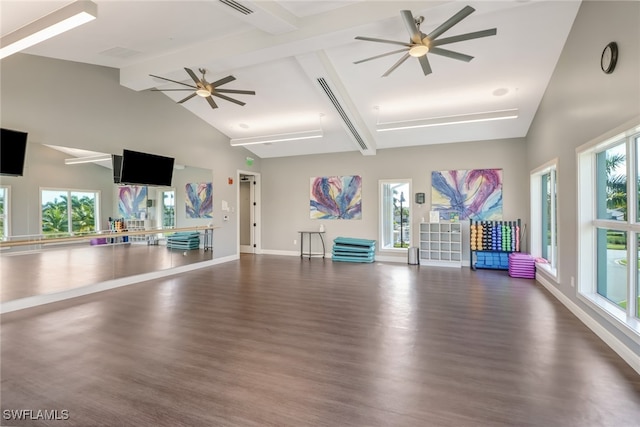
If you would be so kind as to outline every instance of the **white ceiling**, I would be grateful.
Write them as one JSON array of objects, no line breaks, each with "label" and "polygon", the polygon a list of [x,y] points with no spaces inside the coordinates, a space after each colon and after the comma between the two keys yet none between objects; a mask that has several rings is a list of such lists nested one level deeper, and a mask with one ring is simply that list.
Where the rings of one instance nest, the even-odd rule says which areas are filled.
[{"label": "white ceiling", "polygon": [[[183,67],[206,69],[208,82],[232,75],[237,79],[222,88],[253,90],[257,95],[229,95],[246,103],[244,107],[214,97],[219,107],[213,110],[203,98],[195,97],[181,105],[232,139],[322,129],[324,138],[245,146],[260,158],[349,151],[360,151],[364,155],[375,155],[376,149],[494,139],[525,137],[561,52],[579,6],[580,1],[390,1],[259,1],[231,0],[254,11],[246,16],[223,4],[230,0],[168,1],[94,0],[98,8],[98,19],[24,51],[29,54],[118,68],[122,85],[136,91],[182,87],[150,76],[156,75],[193,84]],[[356,35],[409,42],[409,35],[400,16],[400,10],[411,10],[414,16],[425,16],[421,31],[428,33],[468,4],[477,10],[445,33],[445,37],[497,27],[497,35],[446,45],[449,49],[476,57],[469,63],[431,54],[427,55],[434,73],[424,76],[416,58],[410,58],[386,78],[381,75],[401,57],[401,53],[355,65],[354,61],[396,50],[399,46],[353,39]],[[376,131],[376,123],[476,113],[515,108],[520,112],[517,119],[382,132]],[[65,1],[0,1],[2,36],[71,2]],[[344,111],[342,118],[321,88],[318,79],[326,83]],[[180,100],[190,92],[159,92],[157,96]],[[351,124],[351,131],[345,125],[344,116]],[[365,147],[355,141],[354,131]]]}]

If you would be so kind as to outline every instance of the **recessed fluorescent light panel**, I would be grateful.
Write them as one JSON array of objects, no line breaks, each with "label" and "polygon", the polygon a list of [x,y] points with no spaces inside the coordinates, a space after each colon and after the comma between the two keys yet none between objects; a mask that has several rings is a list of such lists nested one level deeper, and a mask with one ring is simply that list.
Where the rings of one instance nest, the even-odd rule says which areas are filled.
[{"label": "recessed fluorescent light panel", "polygon": [[106,155],[101,155],[81,157],[71,158],[65,159],[65,164],[68,165],[88,163],[93,163],[107,161],[113,160],[110,154],[104,154]]},{"label": "recessed fluorescent light panel", "polygon": [[503,110],[487,112],[466,114],[462,115],[446,116],[432,118],[380,123],[377,124],[377,132],[425,127],[478,122],[508,119],[513,119],[518,117],[518,109],[509,109]]},{"label": "recessed fluorescent light panel", "polygon": [[0,59],[1,59],[48,39],[74,28],[90,21],[97,17],[97,5],[90,1],[81,0],[70,4],[59,9],[8,34],[0,39]]},{"label": "recessed fluorescent light panel", "polygon": [[230,142],[231,146],[239,146],[259,144],[263,144],[267,143],[289,141],[321,138],[323,134],[322,130],[314,130],[312,131],[308,131],[289,133],[247,138],[239,138],[231,139]]}]

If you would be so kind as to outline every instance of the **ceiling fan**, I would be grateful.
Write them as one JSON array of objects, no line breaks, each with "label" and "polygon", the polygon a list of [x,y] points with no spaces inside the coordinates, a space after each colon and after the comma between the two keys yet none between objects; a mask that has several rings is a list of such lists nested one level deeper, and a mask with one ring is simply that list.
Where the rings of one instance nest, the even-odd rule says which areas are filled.
[{"label": "ceiling fan", "polygon": [[354,38],[358,40],[400,45],[405,47],[401,49],[353,62],[357,64],[402,52],[406,52],[391,68],[384,73],[383,77],[387,76],[410,57],[417,57],[425,76],[433,72],[427,57],[428,53],[468,62],[474,57],[442,48],[438,46],[472,39],[490,36],[498,34],[496,28],[468,33],[440,39],[437,38],[476,10],[472,6],[466,6],[461,10],[428,34],[420,32],[420,25],[425,19],[421,16],[414,18],[411,11],[405,9],[400,12],[401,16],[410,36],[410,41],[406,42],[359,36]]},{"label": "ceiling fan", "polygon": [[220,86],[235,80],[235,77],[231,75],[211,83],[207,82],[205,78],[206,69],[200,68],[199,70],[203,78],[198,78],[194,72],[188,68],[183,68],[195,82],[195,86],[190,84],[185,83],[154,75],[150,76],[189,87],[189,89],[150,89],[153,91],[192,91],[194,92],[177,103],[183,103],[197,95],[206,99],[213,109],[219,108],[211,96],[213,96],[244,106],[245,103],[227,96],[224,93],[255,95],[255,91],[228,89],[221,89]]}]

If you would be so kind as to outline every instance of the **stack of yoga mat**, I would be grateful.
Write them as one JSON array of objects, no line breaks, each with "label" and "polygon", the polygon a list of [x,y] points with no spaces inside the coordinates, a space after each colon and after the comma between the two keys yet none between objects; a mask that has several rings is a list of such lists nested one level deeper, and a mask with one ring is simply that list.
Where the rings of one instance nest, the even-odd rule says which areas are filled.
[{"label": "stack of yoga mat", "polygon": [[522,278],[535,278],[535,259],[531,255],[522,253],[510,253],[508,263],[509,267],[508,268],[509,276],[513,277]]},{"label": "stack of yoga mat", "polygon": [[172,249],[189,250],[194,249],[198,249],[200,244],[200,236],[199,232],[177,232],[167,237],[167,247]]},{"label": "stack of yoga mat", "polygon": [[334,244],[332,254],[332,260],[335,261],[348,262],[371,263],[375,261],[375,240],[360,239],[344,237],[338,237],[334,239]]}]

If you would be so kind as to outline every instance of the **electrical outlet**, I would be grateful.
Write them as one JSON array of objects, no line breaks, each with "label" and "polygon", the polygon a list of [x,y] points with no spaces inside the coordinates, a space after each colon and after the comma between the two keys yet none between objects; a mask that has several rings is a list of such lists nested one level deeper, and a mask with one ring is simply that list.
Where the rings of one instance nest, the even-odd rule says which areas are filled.
[{"label": "electrical outlet", "polygon": [[571,287],[575,287],[575,279],[572,275],[570,283],[571,285]]},{"label": "electrical outlet", "polygon": [[297,245],[297,240],[294,239],[293,242],[294,245]]}]

